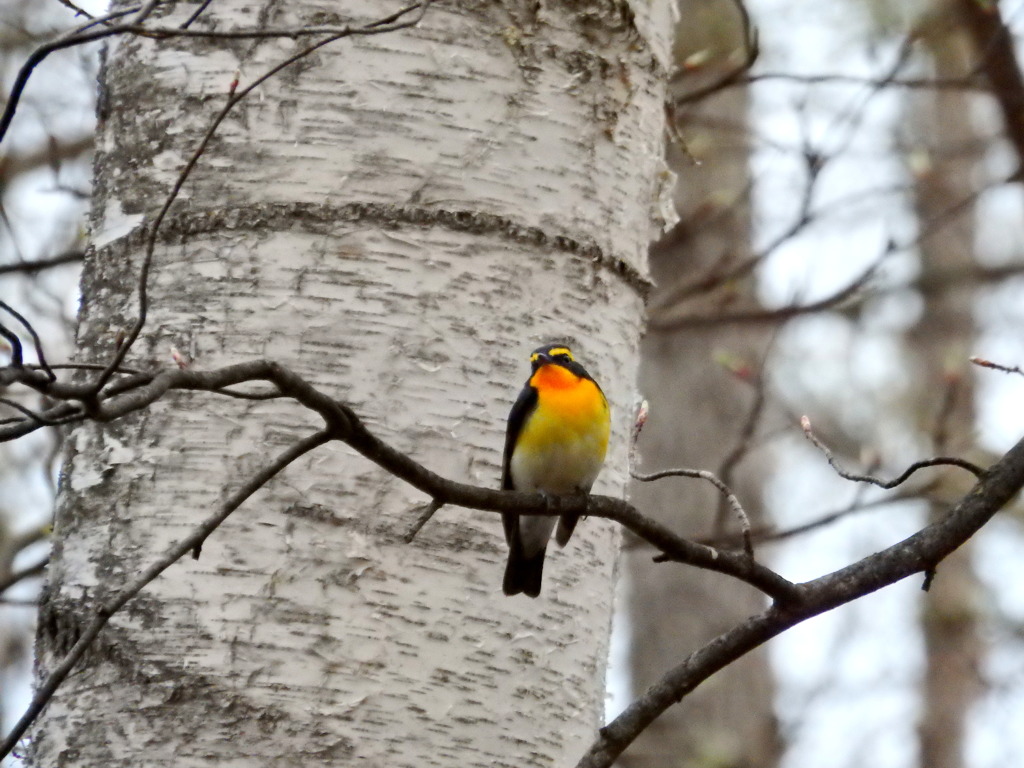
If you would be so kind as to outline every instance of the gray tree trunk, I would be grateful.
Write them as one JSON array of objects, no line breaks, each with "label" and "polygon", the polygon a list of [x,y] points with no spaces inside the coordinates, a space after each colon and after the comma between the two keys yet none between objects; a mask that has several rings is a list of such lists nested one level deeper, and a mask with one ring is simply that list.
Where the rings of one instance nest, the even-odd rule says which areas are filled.
[{"label": "gray tree trunk", "polygon": [[[673,170],[680,176],[675,203],[682,221],[671,235],[651,250],[651,269],[658,286],[651,302],[652,329],[643,341],[640,386],[652,409],[639,445],[645,471],[681,466],[716,471],[738,444],[755,393],[751,384],[737,381],[714,358],[723,351],[758,367],[770,337],[767,329],[744,327],[665,328],[661,325],[682,314],[712,314],[723,306],[756,304],[751,277],[727,289],[683,298],[682,286],[693,285],[699,277],[723,271],[750,256],[749,149],[746,143],[747,95],[745,88],[733,89],[678,113],[677,122],[693,158],[670,152]],[[754,652],[724,670],[662,716],[622,755],[621,764],[630,768],[700,765],[771,768],[780,752],[773,706],[774,685],[766,653]],[[764,607],[763,597],[749,588],[707,572],[668,563],[653,564],[651,548],[640,545],[626,548],[626,608],[630,630],[630,671],[634,693],[641,692],[669,667],[710,639]],[[682,21],[677,28],[675,55],[678,64],[699,51],[711,56],[701,72],[678,76],[674,96],[693,90],[736,65],[735,54],[743,45],[734,3],[717,0],[689,0],[681,4]],[[630,494],[639,508],[685,536],[706,537],[716,531],[721,499],[710,485],[688,478],[633,485]],[[732,486],[752,514],[758,513],[765,466],[755,456],[741,465]]]},{"label": "gray tree trunk", "polygon": [[[131,363],[169,366],[172,346],[204,369],[261,356],[279,360],[355,408],[379,435],[444,475],[495,487],[506,414],[527,373],[527,353],[539,340],[567,336],[605,388],[614,409],[614,442],[596,492],[624,493],[649,225],[661,155],[666,5],[593,2],[565,4],[435,3],[417,29],[337,42],[265,84],[225,120],[161,231],[150,283],[150,316]],[[506,552],[498,515],[442,509],[410,545],[402,541],[425,498],[342,446],[329,446],[297,463],[244,506],[210,539],[199,562],[181,562],[115,616],[80,669],[67,680],[31,737],[34,766],[548,766],[569,764],[584,750],[600,719],[618,531],[602,520],[585,521],[567,549],[550,557],[540,599],[505,599],[499,586]],[[179,395],[129,420],[74,431],[57,519],[53,563],[37,641],[41,676],[58,661],[95,603],[180,538],[259,467],[316,426],[316,418],[285,401],[254,402]],[[307,43],[286,39],[234,42],[124,38],[107,53],[93,221],[95,250],[85,269],[79,337],[83,358],[103,360],[137,313],[135,283],[145,228],[240,70],[242,86]],[[377,1],[347,2],[341,19],[331,5],[220,0],[205,10],[197,28],[283,27],[368,21],[388,11]],[[176,26],[195,7],[182,3],[161,22]]]},{"label": "gray tree trunk", "polygon": [[[925,672],[921,687],[922,715],[918,731],[921,768],[961,768],[965,763],[964,747],[969,711],[982,692],[979,675],[985,647],[979,629],[979,583],[971,563],[974,542],[969,542],[943,561],[921,608],[925,646]],[[974,265],[975,247],[974,205],[961,206],[974,193],[973,173],[980,159],[978,137],[971,124],[972,95],[962,91],[939,89],[915,95],[913,129],[926,162],[915,178],[915,203],[921,226],[931,231],[921,239],[921,284],[941,284],[941,275],[960,270],[966,273]],[[918,354],[918,399],[913,405],[926,442],[934,442],[935,432],[944,437],[944,444],[932,446],[931,451],[962,456],[974,446],[974,391],[967,361],[975,331],[973,312],[978,293],[969,285],[925,293],[923,314],[908,339]],[[922,26],[937,79],[953,79],[967,76],[971,67],[957,13],[947,0],[935,0],[930,17]],[[939,519],[948,512],[948,502],[961,494],[968,479],[950,469],[945,486],[939,486],[928,514]],[[955,377],[955,392],[949,392],[950,376]]]}]

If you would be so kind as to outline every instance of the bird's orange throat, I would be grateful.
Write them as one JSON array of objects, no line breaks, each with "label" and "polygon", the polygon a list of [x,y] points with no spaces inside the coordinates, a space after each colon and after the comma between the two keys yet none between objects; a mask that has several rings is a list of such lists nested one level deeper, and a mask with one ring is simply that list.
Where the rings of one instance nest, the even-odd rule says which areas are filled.
[{"label": "bird's orange throat", "polygon": [[585,380],[560,365],[547,364],[540,367],[532,376],[530,380],[530,385],[541,392],[552,389],[567,389],[576,387]]},{"label": "bird's orange throat", "polygon": [[591,427],[601,423],[607,424],[608,406],[597,385],[588,378],[581,377],[559,365],[545,365],[538,369],[530,379],[530,385],[538,391],[538,423],[547,423],[549,416],[552,420],[552,428],[561,429],[566,426],[573,430],[588,431]]}]

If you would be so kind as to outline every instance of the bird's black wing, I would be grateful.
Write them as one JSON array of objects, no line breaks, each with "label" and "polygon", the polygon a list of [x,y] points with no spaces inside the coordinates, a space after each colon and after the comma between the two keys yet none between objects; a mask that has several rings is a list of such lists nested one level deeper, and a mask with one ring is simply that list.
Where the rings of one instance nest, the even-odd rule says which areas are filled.
[{"label": "bird's black wing", "polygon": [[[511,476],[510,463],[517,440],[527,419],[537,406],[538,394],[536,389],[527,384],[520,393],[509,414],[507,428],[502,467],[502,479],[501,486],[502,490],[514,490]],[[502,518],[507,543],[511,546],[513,541],[518,538],[519,516],[512,513],[503,513]]]},{"label": "bird's black wing", "polygon": [[508,419],[502,469],[502,490],[514,490],[510,470],[510,463],[514,449],[526,420],[536,407],[538,400],[538,393],[536,389],[527,384],[520,393],[510,412]]}]

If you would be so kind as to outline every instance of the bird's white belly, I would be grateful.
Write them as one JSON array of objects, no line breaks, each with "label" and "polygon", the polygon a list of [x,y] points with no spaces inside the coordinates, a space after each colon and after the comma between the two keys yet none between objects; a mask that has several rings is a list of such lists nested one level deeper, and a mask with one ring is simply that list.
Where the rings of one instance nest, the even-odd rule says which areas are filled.
[{"label": "bird's white belly", "polygon": [[553,495],[567,495],[582,491],[589,492],[600,471],[604,457],[604,451],[598,437],[575,436],[568,440],[550,443],[527,450],[518,450],[513,453],[510,463],[510,471],[513,487],[521,491],[540,490]]}]

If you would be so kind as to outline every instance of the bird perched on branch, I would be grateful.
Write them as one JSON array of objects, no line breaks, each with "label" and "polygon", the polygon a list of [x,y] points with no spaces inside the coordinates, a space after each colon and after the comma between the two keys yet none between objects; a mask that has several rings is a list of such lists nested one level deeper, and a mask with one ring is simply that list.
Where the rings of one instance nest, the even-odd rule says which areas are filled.
[{"label": "bird perched on branch", "polygon": [[[566,344],[549,344],[536,349],[530,356],[532,372],[509,415],[503,461],[502,490],[539,491],[546,495],[588,494],[604,462],[610,431],[610,416],[608,403],[599,385],[575,359]],[[546,548],[556,521],[554,516],[526,516],[506,512],[502,516],[505,535],[510,551],[503,582],[505,595],[525,594],[531,597],[539,596]],[[557,542],[561,547],[567,543],[578,521],[578,515],[563,515],[558,519]]]}]

